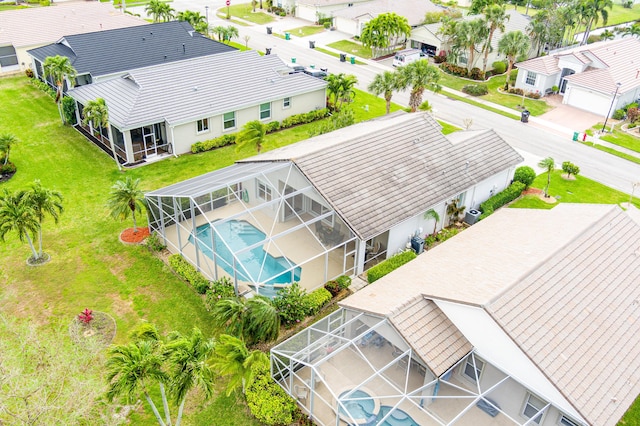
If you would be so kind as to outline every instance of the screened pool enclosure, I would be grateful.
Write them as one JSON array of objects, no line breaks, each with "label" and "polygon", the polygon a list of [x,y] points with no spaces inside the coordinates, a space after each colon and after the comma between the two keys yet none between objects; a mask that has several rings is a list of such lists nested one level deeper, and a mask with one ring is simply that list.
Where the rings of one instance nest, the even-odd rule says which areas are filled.
[{"label": "screened pool enclosure", "polygon": [[255,162],[241,163],[166,187],[146,194],[151,231],[157,231],[172,252],[180,254],[196,266],[199,271],[212,280],[225,276],[231,278],[239,295],[251,291],[272,297],[280,287],[296,282],[308,290],[319,287],[329,280],[344,274],[353,275],[356,244],[355,236],[327,202],[291,162]]}]

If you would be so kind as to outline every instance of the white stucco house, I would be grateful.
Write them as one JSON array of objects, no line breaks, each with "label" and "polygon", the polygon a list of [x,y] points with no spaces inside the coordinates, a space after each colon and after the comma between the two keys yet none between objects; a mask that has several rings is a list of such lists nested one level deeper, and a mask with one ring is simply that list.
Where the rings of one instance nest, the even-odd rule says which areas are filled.
[{"label": "white stucco house", "polygon": [[275,347],[270,351],[272,376],[319,425],[357,424],[361,425],[590,426],[615,426],[640,393],[640,347],[636,338],[640,327],[640,212],[634,208],[624,211],[617,206],[561,204],[551,210],[503,209],[340,302],[340,309]]},{"label": "white stucco house", "polygon": [[522,157],[492,130],[457,132],[444,137],[437,122],[426,113],[401,113],[382,117],[351,126],[243,160],[229,167],[147,193],[150,228],[162,237],[172,252],[181,254],[209,278],[230,277],[240,291],[251,288],[263,294],[273,295],[278,287],[297,282],[307,290],[312,290],[341,275],[355,275],[405,248],[413,236],[423,236],[444,223],[424,218],[424,213],[433,207],[444,220],[447,204],[456,199],[468,208],[473,208],[510,183],[516,165],[522,161]]},{"label": "white stucco house", "polygon": [[640,70],[637,57],[640,50],[640,40],[633,37],[599,42],[562,51],[518,63],[518,75],[515,87],[520,88],[528,92],[538,92],[542,94],[550,92],[553,86],[557,86],[565,104],[603,116],[607,116],[609,110],[614,111],[640,98]]},{"label": "white stucco house", "polygon": [[173,154],[177,155],[189,152],[192,144],[239,131],[246,122],[257,120],[265,122],[280,121],[292,115],[324,108],[326,104],[326,82],[303,73],[289,74],[289,67],[276,55],[261,56],[255,51],[231,51],[132,70],[122,77],[69,89],[68,95],[76,101],[78,120],[82,117],[83,105],[100,97],[105,100],[109,113],[108,146],[122,164],[134,164]]},{"label": "white stucco house", "polygon": [[345,8],[354,6],[362,3],[366,3],[372,0],[297,0],[295,3],[295,17],[312,22],[317,22],[318,17],[331,17],[334,11]]}]

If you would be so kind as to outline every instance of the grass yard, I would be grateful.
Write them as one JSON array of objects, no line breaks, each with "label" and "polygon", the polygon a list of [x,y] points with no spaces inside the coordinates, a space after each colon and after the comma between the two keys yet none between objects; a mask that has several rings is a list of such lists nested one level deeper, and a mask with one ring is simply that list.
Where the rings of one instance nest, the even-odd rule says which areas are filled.
[{"label": "grass yard", "polygon": [[363,46],[362,44],[354,42],[350,40],[343,40],[335,42],[326,45],[337,50],[347,53],[347,55],[354,55],[363,58],[368,59],[372,59],[371,53],[371,49]]},{"label": "grass yard", "polygon": [[456,126],[449,123],[443,121],[437,120],[438,122],[442,127],[442,133],[446,135],[458,131],[462,130],[462,129]]},{"label": "grass yard", "polygon": [[[614,127],[613,133],[607,133],[600,136],[600,140],[601,139],[605,141],[628,149],[636,152],[640,153],[640,133],[638,133],[638,136],[634,136],[620,130]],[[598,125],[586,132],[590,135],[594,135],[596,131],[600,131],[602,128],[602,124]]]},{"label": "grass yard", "polygon": [[[628,202],[630,195],[613,189],[585,177],[578,175],[575,180],[568,180],[561,177],[565,173],[561,170],[556,170],[552,173],[549,191],[550,196],[557,198],[559,203],[581,203],[604,204],[619,204]],[[509,207],[514,208],[551,208],[557,204],[548,204],[541,200],[536,195],[527,195],[511,204]],[[535,188],[544,189],[547,181],[547,173],[539,174],[531,186]],[[640,207],[640,198],[634,196],[633,203],[636,207]]]},{"label": "grass yard", "polygon": [[590,142],[579,142],[584,145],[606,152],[610,154],[627,160],[635,163],[640,164],[640,158],[632,155],[627,154],[612,148],[598,144],[593,144]]},{"label": "grass yard", "polygon": [[260,11],[256,7],[256,12],[253,12],[253,7],[249,2],[244,4],[238,4],[220,8],[217,12],[219,15],[226,16],[228,10],[231,17],[239,18],[260,25],[271,23],[275,20],[274,17],[266,13]]},{"label": "grass yard", "polygon": [[[340,57],[340,54],[320,47],[315,47],[315,50],[328,55],[338,58]],[[355,64],[358,65],[365,65],[366,63],[356,59]],[[351,58],[347,59],[350,60],[350,59]]]},{"label": "grass yard", "polygon": [[22,5],[15,5],[15,3],[10,3],[12,4],[0,4],[0,12],[8,10],[14,10],[25,9],[29,7],[30,6]]},{"label": "grass yard", "polygon": [[307,26],[297,27],[286,31],[293,35],[300,37],[305,37],[316,34],[324,32],[325,28],[322,26],[317,26]]}]

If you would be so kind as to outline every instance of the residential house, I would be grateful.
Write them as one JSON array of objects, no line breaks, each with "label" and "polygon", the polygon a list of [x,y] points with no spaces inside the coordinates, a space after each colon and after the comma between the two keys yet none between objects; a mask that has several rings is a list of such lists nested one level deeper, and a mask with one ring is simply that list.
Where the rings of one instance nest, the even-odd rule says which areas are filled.
[{"label": "residential house", "polygon": [[313,22],[317,22],[319,18],[327,17],[331,17],[334,11],[363,3],[366,3],[372,0],[295,0],[295,16],[298,18]]},{"label": "residential house", "polygon": [[[98,82],[122,76],[130,70],[208,55],[238,50],[233,47],[210,39],[195,31],[189,23],[178,21],[160,23],[64,36],[57,42],[27,51],[31,58],[31,66],[37,77],[45,81],[42,65],[48,56],[67,56],[78,74],[73,85],[79,86]],[[65,92],[68,87],[65,81]]]},{"label": "residential house", "polygon": [[319,425],[360,424],[475,425],[614,426],[640,393],[640,348],[637,337],[640,325],[640,212],[633,207],[625,211],[616,206],[600,205],[560,204],[551,210],[503,209],[342,301],[339,310],[271,349],[271,370],[274,378]]},{"label": "residential house", "polygon": [[189,152],[193,143],[236,132],[247,122],[257,120],[267,123],[275,120],[280,121],[292,115],[323,108],[326,104],[326,82],[302,73],[288,74],[289,70],[281,59],[274,55],[261,56],[255,51],[231,51],[132,70],[122,77],[71,89],[67,92],[77,103],[78,121],[83,115],[82,110],[88,101],[103,97],[108,108],[110,125],[106,132],[107,146],[123,164],[132,164],[147,161],[171,154],[177,155]]},{"label": "residential house", "polygon": [[563,98],[562,103],[604,116],[640,98],[640,67],[638,63],[637,56],[640,51],[640,40],[634,37],[599,42],[565,50],[518,63],[518,74],[515,86],[528,92],[550,93],[555,85]]},{"label": "residential house", "polygon": [[[454,200],[469,208],[475,208],[493,194],[509,185],[516,165],[523,160],[494,130],[463,131],[444,136],[438,123],[427,113],[398,113],[361,123],[246,159],[226,168],[147,193],[150,227],[160,235],[172,252],[181,254],[209,278],[231,277],[240,293],[252,288],[261,294],[273,295],[279,287],[296,282],[310,291],[341,275],[355,275],[405,248],[414,236],[423,237],[446,222],[446,206]],[[428,209],[436,210],[442,220],[438,223],[423,216]]]},{"label": "residential house", "polygon": [[[414,29],[410,37],[411,47],[435,54],[439,54],[443,51],[448,53],[451,49],[449,42],[439,33],[443,23],[439,22],[420,26]],[[514,31],[520,31],[526,34],[526,27],[528,26],[530,18],[513,10],[507,10],[506,13],[509,18],[505,23],[505,31],[503,32],[499,29],[496,30],[492,39],[490,52],[488,58],[488,70],[493,62],[506,59],[506,57],[498,52],[498,45],[499,41],[504,34]],[[473,66],[480,68],[482,67],[483,54],[481,52],[483,46],[479,45],[476,49],[477,50]],[[460,51],[457,65],[466,66],[467,62],[468,52],[464,51]],[[483,15],[467,15],[459,19],[471,20],[483,17]],[[530,55],[535,54],[531,50]]]},{"label": "residential house", "polygon": [[92,2],[60,2],[47,7],[32,7],[24,9],[3,11],[0,27],[0,73],[22,71],[30,66],[31,59],[27,53],[28,50],[56,42],[66,35],[80,34],[84,33],[143,25],[147,24],[145,20],[124,13],[115,9],[110,3]]}]

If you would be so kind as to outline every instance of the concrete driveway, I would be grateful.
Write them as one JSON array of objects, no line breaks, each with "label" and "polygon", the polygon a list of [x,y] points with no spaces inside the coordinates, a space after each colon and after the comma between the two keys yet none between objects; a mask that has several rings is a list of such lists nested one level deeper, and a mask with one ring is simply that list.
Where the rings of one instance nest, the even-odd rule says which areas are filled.
[{"label": "concrete driveway", "polygon": [[555,106],[552,110],[538,117],[538,118],[554,124],[560,126],[567,128],[573,131],[582,132],[590,128],[595,124],[604,122],[604,117],[599,115],[595,114],[564,104],[560,104]]}]

